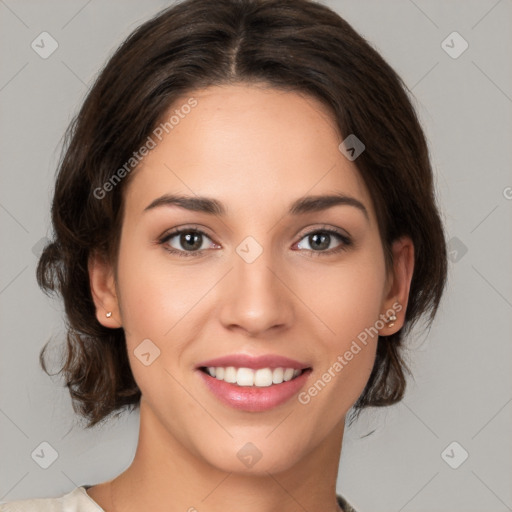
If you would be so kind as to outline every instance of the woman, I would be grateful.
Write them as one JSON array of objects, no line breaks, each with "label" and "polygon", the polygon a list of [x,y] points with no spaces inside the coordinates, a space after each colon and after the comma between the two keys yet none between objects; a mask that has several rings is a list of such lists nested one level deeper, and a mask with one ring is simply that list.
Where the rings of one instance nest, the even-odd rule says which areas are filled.
[{"label": "woman", "polygon": [[345,423],[353,421],[364,407],[390,405],[403,399],[407,369],[401,355],[407,334],[422,315],[434,319],[446,282],[446,248],[424,135],[400,78],[343,19],[323,5],[305,0],[187,0],[163,11],[137,29],[110,59],[91,90],[69,132],[69,141],[59,169],[51,213],[55,238],[43,251],[36,274],[41,288],[63,295],[68,320],[67,357],[62,369],[77,411],[92,427],[127,408],[141,407],[137,452],[129,468],[110,481],[77,487],[62,497],[8,502],[0,510],[65,510],[124,512],[139,510],[354,511],[335,487]]}]

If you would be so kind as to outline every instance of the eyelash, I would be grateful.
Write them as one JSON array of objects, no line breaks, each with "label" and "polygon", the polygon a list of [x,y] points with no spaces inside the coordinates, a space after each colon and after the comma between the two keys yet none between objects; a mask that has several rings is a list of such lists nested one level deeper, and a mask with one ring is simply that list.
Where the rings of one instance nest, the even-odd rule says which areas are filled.
[{"label": "eyelash", "polygon": [[[311,256],[314,257],[323,255],[328,256],[339,253],[346,250],[353,245],[352,240],[345,234],[331,228],[316,229],[304,234],[300,240],[317,233],[327,234],[336,236],[342,243],[336,248],[325,251],[320,251],[306,250],[312,253]],[[169,248],[170,247],[164,245],[171,239],[182,233],[195,233],[203,235],[209,238],[207,234],[202,231],[195,228],[178,228],[173,231],[165,235],[158,240],[158,244],[164,246],[163,248],[169,253],[182,257],[198,257],[206,250],[192,251],[186,251]]]}]

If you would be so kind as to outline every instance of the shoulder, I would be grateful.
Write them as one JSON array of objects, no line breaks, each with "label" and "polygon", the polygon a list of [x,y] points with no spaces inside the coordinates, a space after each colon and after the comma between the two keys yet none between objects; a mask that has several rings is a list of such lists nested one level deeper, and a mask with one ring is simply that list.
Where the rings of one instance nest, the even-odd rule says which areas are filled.
[{"label": "shoulder", "polygon": [[104,512],[102,508],[89,497],[84,487],[80,486],[65,494],[57,497],[26,499],[12,501],[0,504],[0,512]]}]

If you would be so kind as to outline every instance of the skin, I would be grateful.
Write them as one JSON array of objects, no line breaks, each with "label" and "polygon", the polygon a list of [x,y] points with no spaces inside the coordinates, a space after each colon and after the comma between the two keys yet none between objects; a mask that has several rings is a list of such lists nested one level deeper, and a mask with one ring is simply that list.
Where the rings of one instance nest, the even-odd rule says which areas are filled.
[{"label": "skin", "polygon": [[[125,205],[117,269],[98,256],[91,257],[89,268],[98,321],[107,327],[124,327],[132,371],[141,391],[139,444],[132,464],[115,479],[91,487],[87,493],[107,512],[206,510],[216,512],[237,509],[253,512],[296,511],[299,507],[311,512],[340,510],[334,496],[346,414],[363,391],[375,359],[377,336],[369,337],[367,345],[305,406],[295,398],[266,412],[239,411],[222,404],[206,387],[194,367],[203,360],[234,353],[284,355],[307,363],[314,369],[303,390],[312,385],[349,347],[358,334],[374,324],[397,301],[403,306],[393,327],[379,328],[379,334],[389,335],[402,328],[413,270],[413,244],[407,237],[393,243],[394,268],[387,272],[372,201],[357,168],[337,149],[342,139],[327,108],[314,98],[257,85],[240,84],[193,91],[172,107],[183,105],[191,95],[199,101],[196,107],[149,153],[125,189]],[[195,225],[204,232],[201,255],[186,258],[170,254],[155,241],[175,227]],[[228,210],[224,217],[167,206],[143,210],[164,193],[206,196],[220,200]],[[320,212],[287,216],[289,205],[301,197],[339,192],[357,199],[367,208],[368,220],[358,208],[341,204]],[[306,234],[324,228],[340,228],[354,243],[339,253],[327,254],[344,243],[334,235],[319,252]],[[147,337],[162,351],[150,366],[143,365],[133,352]],[[249,265],[235,250],[248,235],[261,245],[263,253]],[[236,454],[249,441],[261,451],[261,459],[249,469]],[[179,235],[166,243],[168,247],[191,252]]]}]

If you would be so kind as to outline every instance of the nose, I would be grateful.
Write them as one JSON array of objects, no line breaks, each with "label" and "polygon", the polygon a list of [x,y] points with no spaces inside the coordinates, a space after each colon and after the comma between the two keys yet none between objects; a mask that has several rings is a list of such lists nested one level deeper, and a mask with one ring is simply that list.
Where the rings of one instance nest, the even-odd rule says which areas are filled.
[{"label": "nose", "polygon": [[223,281],[223,297],[220,315],[220,319],[225,328],[232,330],[238,329],[244,331],[251,336],[256,336],[271,330],[275,331],[282,330],[291,325],[294,317],[293,295],[287,282],[290,278],[285,271],[280,270],[272,260],[270,251],[265,251],[254,261],[249,263],[235,253],[233,259],[233,269]]}]

